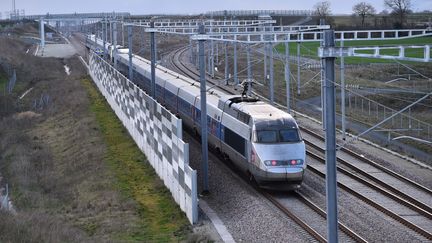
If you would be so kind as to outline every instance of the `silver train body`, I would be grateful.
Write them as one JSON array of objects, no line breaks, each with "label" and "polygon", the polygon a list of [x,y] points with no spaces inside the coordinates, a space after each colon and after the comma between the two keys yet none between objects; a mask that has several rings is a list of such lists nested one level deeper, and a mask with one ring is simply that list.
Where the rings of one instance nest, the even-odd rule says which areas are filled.
[{"label": "silver train body", "polygon": [[[306,168],[305,145],[301,137],[298,125],[291,115],[255,98],[228,95],[222,91],[213,89],[207,89],[207,105],[208,143],[229,158],[238,168],[245,172],[263,188],[290,190],[298,188],[302,182]],[[178,115],[183,121],[184,125],[200,133],[200,86],[199,82],[162,67],[158,66],[156,70],[156,99],[173,113]],[[133,55],[134,82],[149,94],[150,88],[151,72],[150,62],[144,58]],[[129,60],[128,49],[121,49],[116,55],[119,70],[127,73]],[[102,47],[102,40],[86,42],[91,49],[95,46]],[[107,49],[111,50],[111,46],[107,45]]]}]

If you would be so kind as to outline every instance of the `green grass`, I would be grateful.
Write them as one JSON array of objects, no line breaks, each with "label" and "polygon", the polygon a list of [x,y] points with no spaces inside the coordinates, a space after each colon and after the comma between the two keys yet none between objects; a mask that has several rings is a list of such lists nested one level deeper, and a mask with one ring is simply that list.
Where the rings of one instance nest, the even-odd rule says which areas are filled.
[{"label": "green grass", "polygon": [[[409,45],[423,45],[432,43],[432,36],[422,37],[404,39],[394,40],[374,40],[348,41],[344,41],[344,46],[347,47],[353,46],[357,47],[366,46],[386,46]],[[317,51],[319,46],[319,42],[305,42],[300,45],[300,52],[302,56],[306,56],[314,59],[318,59],[317,55]],[[369,58],[353,57],[349,57],[345,59],[345,63],[348,64],[373,63],[384,63],[395,62],[391,60]],[[406,49],[406,56],[411,57],[423,58],[423,49]],[[290,55],[297,55],[297,43],[289,43]],[[390,55],[398,55],[398,50],[386,50],[381,52],[381,54]],[[285,44],[280,44],[276,46],[276,50],[280,53],[285,53]],[[373,53],[369,51],[359,52],[360,53],[369,53]],[[340,46],[340,42],[336,42],[336,46]],[[431,57],[432,55],[432,48],[431,50]]]},{"label": "green grass", "polygon": [[[153,169],[128,133],[105,100],[88,78],[82,81],[88,92],[91,103],[90,109],[95,114],[105,141],[107,146],[107,153],[106,158],[117,179],[117,186],[126,197],[131,198],[137,203],[139,220],[138,231],[132,232],[126,232],[122,235],[118,236],[120,241],[135,241],[140,242],[145,241],[170,242],[184,240],[188,231],[189,223],[186,217],[172,198],[170,192],[164,187],[163,183],[157,176]],[[93,227],[89,227],[91,231]]]}]

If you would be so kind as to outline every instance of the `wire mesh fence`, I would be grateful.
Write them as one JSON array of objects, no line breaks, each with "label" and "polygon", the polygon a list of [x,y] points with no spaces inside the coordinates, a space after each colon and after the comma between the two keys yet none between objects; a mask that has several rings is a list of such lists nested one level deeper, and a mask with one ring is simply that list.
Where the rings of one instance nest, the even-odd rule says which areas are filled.
[{"label": "wire mesh fence", "polygon": [[[394,109],[364,96],[360,95],[357,90],[347,89],[346,105],[347,111],[347,121],[351,120],[352,122],[358,121],[371,126],[390,117],[398,112],[399,110]],[[432,136],[432,124],[421,120],[415,117],[414,113],[414,108],[410,108],[404,113],[397,114],[379,128],[378,131],[387,132],[389,133],[389,137],[402,135],[414,137],[427,140],[431,140]],[[336,110],[340,113],[342,107],[338,106]]]}]

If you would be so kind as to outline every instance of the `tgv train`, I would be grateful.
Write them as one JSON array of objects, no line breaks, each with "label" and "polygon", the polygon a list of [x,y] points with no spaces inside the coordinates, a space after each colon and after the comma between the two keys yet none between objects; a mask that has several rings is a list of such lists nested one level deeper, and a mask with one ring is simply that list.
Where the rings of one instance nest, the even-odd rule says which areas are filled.
[{"label": "tgv train", "polygon": [[[271,189],[293,190],[299,187],[302,182],[306,166],[305,155],[305,145],[303,141],[297,124],[291,115],[255,98],[236,95],[229,95],[219,90],[207,89],[207,107],[208,143],[222,153],[261,187]],[[156,69],[156,99],[173,113],[178,115],[183,121],[184,125],[199,133],[201,120],[200,111],[200,83],[158,65]],[[134,82],[149,94],[151,86],[151,67],[149,61],[134,54],[133,58]],[[122,49],[116,53],[118,69],[127,73],[129,61],[128,49]],[[94,48],[95,44],[101,48],[103,44],[102,40],[95,40],[93,35],[87,43],[89,48]],[[107,44],[106,48],[111,51],[112,47]],[[114,53],[110,51],[110,57]]]}]

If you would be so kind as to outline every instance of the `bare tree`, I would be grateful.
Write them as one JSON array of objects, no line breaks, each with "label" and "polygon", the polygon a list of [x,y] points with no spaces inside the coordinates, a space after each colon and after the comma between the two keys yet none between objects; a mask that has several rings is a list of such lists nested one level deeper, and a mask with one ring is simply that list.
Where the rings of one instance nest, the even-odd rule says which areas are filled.
[{"label": "bare tree", "polygon": [[361,23],[362,27],[364,26],[364,22],[366,17],[369,16],[374,15],[376,12],[375,8],[370,4],[365,2],[361,2],[353,6],[353,12],[359,16],[361,17]]},{"label": "bare tree", "polygon": [[402,27],[405,21],[406,17],[407,14],[411,12],[411,6],[412,8],[411,0],[384,0],[384,5],[388,8],[392,10],[392,14],[396,15],[398,19],[398,24]]},{"label": "bare tree", "polygon": [[324,19],[327,25],[332,23],[329,23],[333,21],[331,17],[330,19],[331,11],[330,2],[328,1],[321,1],[323,2],[319,2],[314,5],[314,11],[315,15],[319,17],[320,19]]},{"label": "bare tree", "polygon": [[319,16],[324,18],[331,14],[331,10],[330,3],[329,1],[323,1],[315,4],[314,7],[315,14]]}]

